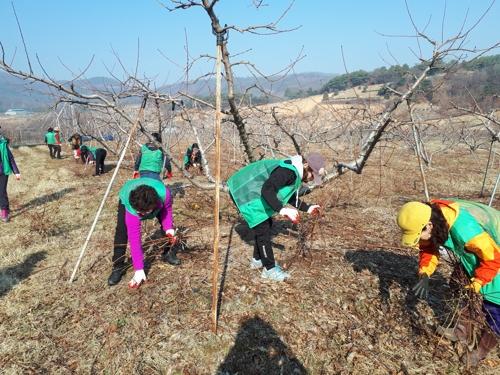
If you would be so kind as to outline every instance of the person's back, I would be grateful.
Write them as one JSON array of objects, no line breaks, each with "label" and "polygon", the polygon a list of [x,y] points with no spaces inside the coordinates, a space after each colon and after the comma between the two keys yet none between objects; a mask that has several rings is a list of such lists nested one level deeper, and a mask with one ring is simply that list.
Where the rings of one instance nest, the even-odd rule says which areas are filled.
[{"label": "person's back", "polygon": [[[135,161],[133,178],[142,177],[147,177],[154,178],[161,181],[160,174],[164,166],[168,172],[167,177],[168,178],[172,177],[172,170],[169,158],[165,154],[162,148],[151,142],[142,145],[138,155],[137,156]],[[156,140],[155,141],[161,144],[161,137],[159,133],[152,133],[152,137]]]},{"label": "person's back", "polygon": [[146,171],[151,171],[155,173],[160,173],[163,166],[163,162],[164,156],[163,151],[153,144],[148,142],[141,147],[141,156],[140,163],[138,168],[139,172]]},{"label": "person's back", "polygon": [[56,139],[55,134],[52,128],[49,128],[45,135],[45,143],[48,145],[52,145],[56,144]]}]

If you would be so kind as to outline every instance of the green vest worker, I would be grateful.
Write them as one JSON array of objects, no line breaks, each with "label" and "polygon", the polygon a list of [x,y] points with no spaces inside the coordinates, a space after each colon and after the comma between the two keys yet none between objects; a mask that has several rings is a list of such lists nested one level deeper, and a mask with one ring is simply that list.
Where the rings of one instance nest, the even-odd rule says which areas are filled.
[{"label": "green vest worker", "polygon": [[197,143],[193,143],[190,147],[188,147],[185,154],[183,159],[184,169],[188,171],[190,167],[199,168],[200,173],[203,169],[202,164],[202,156],[201,152]]},{"label": "green vest worker", "polygon": [[173,224],[172,205],[172,197],[168,188],[160,181],[146,177],[127,181],[120,190],[116,229],[114,238],[113,269],[108,279],[108,285],[113,286],[120,281],[125,270],[125,256],[127,245],[129,243],[134,275],[128,286],[135,289],[140,286],[142,282],[146,281],[146,276],[144,270],[144,256],[142,248],[141,223],[145,220],[157,218],[161,225],[163,232],[166,236],[168,245],[164,248],[163,260],[173,265],[179,265],[180,261],[176,256],[175,244],[177,240]]},{"label": "green vest worker", "polygon": [[[313,153],[304,158],[299,155],[283,160],[262,160],[251,164],[238,171],[230,177],[227,183],[231,196],[239,211],[254,233],[255,240],[253,256],[250,267],[257,269],[264,267],[261,277],[278,281],[283,281],[290,276],[275,262],[271,242],[271,236],[272,216],[277,213],[288,218],[296,224],[300,218],[297,209],[312,214],[318,214],[320,206],[306,204],[298,199],[298,191],[303,181],[306,183],[314,181],[318,186],[321,182],[321,177],[324,173],[324,158],[319,154]],[[290,203],[294,208],[284,206]]]},{"label": "green vest worker", "polygon": [[84,164],[95,164],[95,174],[92,176],[98,176],[105,173],[105,169],[104,162],[107,155],[107,151],[105,149],[83,145],[80,148],[80,155],[81,159]]},{"label": "green vest worker", "polygon": [[44,138],[45,144],[47,144],[49,150],[49,154],[52,159],[55,158],[56,142],[56,140],[54,130],[51,126],[47,129],[47,133],[46,133]]},{"label": "green vest worker", "polygon": [[[143,144],[135,162],[133,178],[142,177],[149,177],[161,180],[160,175],[161,171],[165,166],[167,173],[165,178],[172,178],[172,169],[170,159],[164,154],[163,150],[152,143]],[[160,134],[155,132],[151,134],[157,142],[161,143],[161,138]]]},{"label": "green vest worker", "polygon": [[8,140],[0,134],[0,220],[4,222],[8,222],[10,213],[9,201],[7,191],[7,187],[9,175],[14,174],[16,179],[16,180],[20,180],[21,176],[13,156],[8,146]]},{"label": "green vest worker", "polygon": [[[465,287],[483,295],[483,311],[489,328],[484,329],[477,348],[462,359],[474,367],[496,346],[497,340],[496,335],[500,335],[500,250],[499,246],[500,232],[500,213],[493,208],[478,203],[459,200],[433,200],[429,203],[411,202],[404,204],[398,213],[397,222],[403,233],[403,246],[419,247],[419,281],[413,289],[418,297],[428,297],[429,278],[434,272],[438,264],[440,246],[444,247],[454,254],[471,282]],[[465,343],[472,334],[470,322],[473,316],[459,316],[456,327],[449,329],[440,328],[441,334],[454,341],[459,340]]]}]

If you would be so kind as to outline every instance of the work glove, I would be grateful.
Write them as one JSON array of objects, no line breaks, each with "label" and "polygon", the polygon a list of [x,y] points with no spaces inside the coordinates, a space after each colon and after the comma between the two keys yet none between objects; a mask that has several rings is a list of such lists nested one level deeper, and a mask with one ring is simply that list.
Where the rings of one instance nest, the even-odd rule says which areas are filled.
[{"label": "work glove", "polygon": [[140,173],[138,171],[134,171],[133,174],[132,178],[135,179],[140,177]]},{"label": "work glove", "polygon": [[474,291],[476,293],[480,293],[480,290],[482,286],[482,282],[480,280],[473,278],[471,279],[471,283],[465,287],[465,289],[469,289]]},{"label": "work glove", "polygon": [[144,270],[136,270],[132,279],[129,281],[128,286],[130,288],[134,289],[139,288],[142,283],[146,281],[146,276]]},{"label": "work glove", "polygon": [[293,222],[291,223],[297,224],[299,221],[299,213],[297,209],[293,208],[289,208],[283,207],[279,212],[279,214],[286,217],[290,220]]},{"label": "work glove", "polygon": [[429,277],[428,275],[424,273],[425,274],[421,274],[419,280],[412,289],[416,297],[420,298],[425,299],[428,297],[429,291]]},{"label": "work glove", "polygon": [[169,229],[165,231],[168,242],[171,246],[175,245],[177,241],[177,237],[175,235],[175,230],[173,229]]},{"label": "work glove", "polygon": [[21,178],[21,174],[15,174],[15,176],[16,180],[20,180]]},{"label": "work glove", "polygon": [[308,208],[307,212],[308,214],[316,216],[317,215],[319,215],[320,211],[320,206],[318,205],[312,205]]}]

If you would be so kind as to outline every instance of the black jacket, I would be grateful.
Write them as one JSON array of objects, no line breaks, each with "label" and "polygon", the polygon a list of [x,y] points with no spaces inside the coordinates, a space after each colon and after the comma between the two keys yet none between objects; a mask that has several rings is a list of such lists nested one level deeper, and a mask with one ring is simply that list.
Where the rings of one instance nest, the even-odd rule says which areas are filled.
[{"label": "black jacket", "polygon": [[[279,212],[283,206],[277,197],[278,191],[285,186],[293,185],[295,183],[296,177],[295,173],[290,169],[281,167],[277,167],[270,175],[263,185],[261,192],[263,198],[275,212]],[[300,210],[306,212],[309,208],[311,206],[297,198],[297,194],[293,194],[288,203]],[[288,159],[285,163],[292,163]]]}]

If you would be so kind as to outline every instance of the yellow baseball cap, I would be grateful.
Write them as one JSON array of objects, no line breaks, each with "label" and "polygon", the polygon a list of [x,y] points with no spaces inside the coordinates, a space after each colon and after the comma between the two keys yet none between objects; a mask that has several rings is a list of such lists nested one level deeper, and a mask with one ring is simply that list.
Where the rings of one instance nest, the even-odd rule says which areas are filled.
[{"label": "yellow baseball cap", "polygon": [[426,204],[419,202],[408,202],[402,206],[397,215],[397,224],[403,230],[402,243],[403,246],[415,247],[418,243],[422,232],[424,228],[430,220],[431,216],[431,207]]}]

